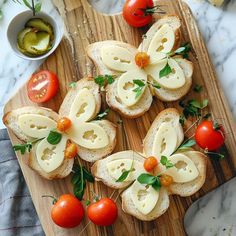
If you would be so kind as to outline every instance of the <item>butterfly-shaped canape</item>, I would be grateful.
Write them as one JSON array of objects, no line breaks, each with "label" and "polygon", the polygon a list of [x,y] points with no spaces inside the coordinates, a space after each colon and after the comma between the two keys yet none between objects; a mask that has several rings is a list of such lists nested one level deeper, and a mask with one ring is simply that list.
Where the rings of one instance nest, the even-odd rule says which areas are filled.
[{"label": "butterfly-shaped canape", "polygon": [[140,116],[146,112],[150,107],[152,102],[152,95],[163,101],[175,101],[186,95],[190,88],[192,83],[193,64],[181,56],[189,49],[186,47],[179,47],[181,42],[180,31],[181,24],[180,19],[176,16],[165,16],[157,21],[148,31],[138,49],[129,44],[118,41],[107,41],[97,42],[88,46],[87,52],[98,68],[100,74],[107,75],[115,75],[115,81],[107,86],[106,100],[109,106],[124,116],[131,118],[135,118]]},{"label": "butterfly-shaped canape", "polygon": [[[59,110],[59,114],[49,109],[41,107],[24,107],[8,112],[4,117],[4,122],[15,134],[18,138],[26,143],[19,145],[15,145],[15,150],[19,150],[23,153],[32,148],[29,159],[29,166],[36,171],[42,176],[48,179],[61,178],[66,177],[72,170],[74,159],[67,159],[66,152],[68,145],[76,144],[77,148],[76,152],[80,158],[90,162],[93,162],[102,158],[112,152],[116,143],[116,126],[108,120],[95,120],[101,108],[101,97],[99,91],[99,87],[92,78],[84,78],[73,84],[73,88],[70,89],[63,101]],[[58,123],[62,117],[70,121],[70,127],[64,132],[58,131]]]},{"label": "butterfly-shaped canape", "polygon": [[[194,145],[193,141],[183,141],[184,137],[182,127],[179,123],[179,114],[176,109],[170,108],[159,113],[150,128],[143,142],[144,148],[144,154],[130,150],[116,153],[96,162],[92,167],[92,171],[97,181],[101,181],[108,186],[117,189],[124,189],[121,195],[122,201],[122,206],[123,210],[141,220],[147,221],[154,220],[165,212],[169,206],[169,195],[176,194],[182,196],[189,196],[195,193],[201,188],[205,181],[206,173],[206,156],[200,152],[193,150],[190,146]],[[154,156],[158,160],[158,164],[151,172],[147,172],[144,164],[147,157]]]}]

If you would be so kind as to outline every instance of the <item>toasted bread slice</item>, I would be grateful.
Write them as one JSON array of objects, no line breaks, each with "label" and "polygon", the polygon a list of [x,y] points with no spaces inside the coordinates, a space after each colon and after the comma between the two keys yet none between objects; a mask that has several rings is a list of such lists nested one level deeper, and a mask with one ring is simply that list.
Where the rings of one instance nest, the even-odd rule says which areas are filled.
[{"label": "toasted bread slice", "polygon": [[177,131],[178,141],[177,145],[179,146],[183,141],[184,139],[184,135],[182,127],[180,123],[179,122],[180,115],[177,109],[173,108],[169,108],[160,112],[155,119],[152,124],[148,131],[146,136],[143,142],[144,148],[144,152],[146,156],[151,156],[152,154],[152,150],[153,146],[154,138],[160,126],[163,122],[171,122],[173,126],[176,130]]},{"label": "toasted bread slice", "polygon": [[159,198],[156,205],[152,211],[147,215],[142,214],[140,211],[138,211],[133,202],[131,198],[131,188],[126,189],[121,195],[122,203],[122,209],[127,213],[143,221],[151,221],[157,218],[166,212],[169,206],[169,198],[167,190],[163,187],[160,189]]},{"label": "toasted bread slice", "polygon": [[29,155],[29,160],[28,165],[42,177],[48,179],[48,180],[64,178],[70,174],[72,170],[74,162],[74,159],[64,159],[63,163],[56,169],[53,171],[49,173],[45,172],[40,166],[36,158],[36,152],[35,154],[36,147],[34,147]]},{"label": "toasted bread slice", "polygon": [[192,195],[198,191],[203,185],[205,181],[206,175],[207,162],[207,158],[203,153],[196,151],[186,151],[182,153],[185,155],[193,161],[197,168],[199,172],[199,176],[195,179],[192,181],[185,183],[174,183],[168,188],[169,194],[174,194],[179,195],[184,197]]},{"label": "toasted bread slice", "polygon": [[85,88],[89,89],[92,93],[96,101],[96,110],[93,117],[92,116],[91,120],[96,117],[100,110],[101,106],[101,96],[99,90],[99,86],[95,83],[93,78],[89,77],[87,78],[80,79],[78,82],[77,81],[74,87],[69,90],[64,99],[61,105],[59,110],[59,114],[61,117],[69,115],[71,106],[75,99],[75,98],[80,90],[84,88]]},{"label": "toasted bread slice", "polygon": [[24,107],[13,110],[5,114],[3,118],[3,123],[14,132],[15,135],[21,140],[26,142],[33,139],[30,137],[23,133],[18,124],[18,119],[20,115],[27,114],[37,114],[46,116],[56,121],[57,121],[59,117],[57,113],[52,110],[47,108],[40,107],[26,106],[28,107]]},{"label": "toasted bread slice", "polygon": [[[86,88],[90,90],[95,98],[96,102],[96,110],[94,114],[93,118],[95,118],[99,112],[101,107],[101,97],[99,89],[99,86],[95,83],[93,78],[83,78],[77,82],[74,88],[71,88],[64,99],[59,111],[59,115],[62,117],[65,116],[69,116],[70,110],[70,108],[77,94],[82,88]],[[116,144],[116,127],[114,124],[107,120],[103,120],[99,121],[91,121],[95,123],[96,123],[102,127],[103,127],[107,134],[109,138],[109,145],[103,148],[99,149],[91,150],[78,145],[78,152],[79,156],[84,160],[88,161],[89,162],[93,162],[102,158],[110,154],[113,150]]]},{"label": "toasted bread slice", "polygon": [[[10,112],[6,113],[3,119],[4,124],[13,131],[16,136],[21,140],[25,142],[32,140],[32,137],[27,136],[25,133],[23,133],[18,124],[18,119],[20,115],[27,114],[38,114],[46,116],[56,121],[57,121],[59,117],[58,114],[50,109],[39,107],[23,107],[18,109],[17,109]],[[30,167],[34,170],[41,176],[49,180],[59,178],[63,178],[67,176],[71,173],[74,161],[74,159],[67,160],[65,159],[61,165],[55,170],[49,173],[45,172],[38,164],[35,152],[35,145],[31,152],[29,155],[29,159],[28,163]]]},{"label": "toasted bread slice", "polygon": [[192,84],[193,67],[193,63],[192,62],[187,60],[180,57],[175,57],[175,59],[179,65],[182,69],[184,73],[186,81],[183,87],[180,88],[176,90],[170,90],[163,87],[162,87],[159,89],[153,88],[155,87],[150,87],[150,90],[151,88],[153,94],[158,98],[163,101],[168,102],[172,101],[176,101],[180,99],[186,95],[190,89]]},{"label": "toasted bread slice", "polygon": [[138,49],[140,50],[138,51],[143,51],[147,52],[152,39],[156,33],[163,25],[167,24],[172,28],[175,33],[175,42],[174,46],[172,50],[176,50],[180,45],[181,39],[181,30],[180,32],[181,23],[180,18],[176,15],[166,15],[155,22],[147,32],[144,39],[140,45]]},{"label": "toasted bread slice", "polygon": [[107,86],[106,100],[109,106],[110,107],[114,110],[118,112],[121,116],[128,118],[136,118],[141,116],[147,111],[148,111],[152,103],[153,99],[152,100],[152,95],[148,87],[147,86],[143,94],[138,103],[130,107],[125,106],[120,100],[118,96],[117,84],[118,82],[117,80],[112,83],[112,84]]},{"label": "toasted bread slice", "polygon": [[133,181],[117,182],[109,175],[106,165],[108,163],[115,160],[124,159],[129,159],[134,160],[132,159],[139,161],[143,163],[144,162],[144,158],[142,156],[135,152],[131,150],[127,151],[124,151],[116,153],[115,153],[104,159],[95,162],[91,169],[92,174],[94,175],[97,181],[101,181],[108,186],[112,188],[119,189],[125,188],[125,187],[129,186],[132,182]]}]

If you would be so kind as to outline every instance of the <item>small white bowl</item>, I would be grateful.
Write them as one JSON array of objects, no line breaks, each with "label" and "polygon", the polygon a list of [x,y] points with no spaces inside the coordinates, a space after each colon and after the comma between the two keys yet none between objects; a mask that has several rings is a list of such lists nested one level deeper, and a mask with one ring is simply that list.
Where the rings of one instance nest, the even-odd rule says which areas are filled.
[{"label": "small white bowl", "polygon": [[[7,32],[7,37],[10,45],[15,54],[20,57],[24,59],[36,61],[34,60],[40,60],[45,58],[52,54],[58,46],[63,36],[63,26],[59,25],[56,20],[55,20],[50,16],[46,13],[42,12],[37,13],[36,16],[33,16],[32,11],[28,10],[23,12],[22,12],[14,17],[11,21],[8,27]],[[31,57],[26,55],[21,52],[20,51],[17,46],[17,41],[18,33],[22,30],[23,30],[27,21],[33,18],[41,18],[47,22],[53,27],[54,33],[54,39],[52,43],[52,48],[47,53],[35,57]]]}]

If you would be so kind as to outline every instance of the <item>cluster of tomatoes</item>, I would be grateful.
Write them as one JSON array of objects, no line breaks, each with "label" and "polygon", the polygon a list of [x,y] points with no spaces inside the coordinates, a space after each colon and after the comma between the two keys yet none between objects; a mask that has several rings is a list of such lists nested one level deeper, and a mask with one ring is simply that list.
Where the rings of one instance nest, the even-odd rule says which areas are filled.
[{"label": "cluster of tomatoes", "polygon": [[[77,198],[70,194],[63,194],[58,200],[54,198],[53,205],[51,211],[51,216],[54,223],[61,227],[66,228],[73,228],[78,226],[81,222],[83,218],[85,213],[84,208],[81,202]],[[112,199],[108,198],[103,198],[93,203],[88,206],[87,211],[88,218],[96,225],[101,226],[108,226],[113,224],[117,218],[118,214],[118,210],[116,204]]]}]

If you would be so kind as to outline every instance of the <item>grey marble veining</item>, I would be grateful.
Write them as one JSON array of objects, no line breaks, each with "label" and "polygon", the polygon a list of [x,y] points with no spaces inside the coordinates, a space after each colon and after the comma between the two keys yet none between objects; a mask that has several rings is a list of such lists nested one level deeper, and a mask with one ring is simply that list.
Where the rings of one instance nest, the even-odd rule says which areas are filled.
[{"label": "grey marble veining", "polygon": [[205,196],[194,203],[191,207],[186,213],[184,221],[185,228],[188,235],[191,236],[236,236],[236,190],[236,178],[234,178],[228,182]]}]

